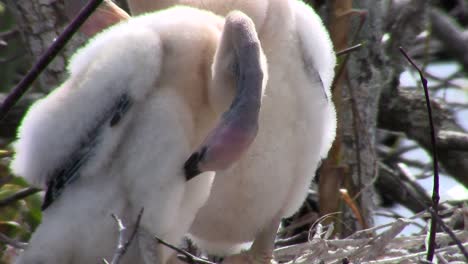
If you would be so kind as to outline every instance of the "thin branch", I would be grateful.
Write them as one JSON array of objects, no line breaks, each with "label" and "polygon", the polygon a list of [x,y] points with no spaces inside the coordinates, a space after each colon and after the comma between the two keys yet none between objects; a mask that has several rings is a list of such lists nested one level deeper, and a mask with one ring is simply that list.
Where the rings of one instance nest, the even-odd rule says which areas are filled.
[{"label": "thin branch", "polygon": [[15,27],[14,27],[10,29],[5,31],[1,31],[0,34],[0,39],[6,39],[14,35],[19,33],[18,29]]},{"label": "thin branch", "polygon": [[428,164],[421,161],[407,158],[400,156],[401,157],[397,157],[395,161],[397,163],[402,163],[410,167],[419,168],[417,169],[424,170],[426,167],[427,169]]},{"label": "thin branch", "polygon": [[397,235],[401,233],[404,228],[412,223],[412,221],[408,219],[400,218],[395,221],[390,227],[390,228],[378,235],[372,238],[365,244],[363,244],[355,250],[351,256],[360,256],[358,255],[364,256],[364,260],[371,260],[376,258],[380,255],[384,253],[384,249]]},{"label": "thin branch", "polygon": [[399,146],[399,147],[395,149],[382,145],[378,147],[378,151],[382,154],[384,155],[384,160],[387,161],[396,160],[401,156],[406,153],[413,150],[420,148],[421,147],[415,144],[413,145],[403,146]]},{"label": "thin branch", "polygon": [[[126,235],[127,227],[124,226],[121,219],[120,219],[114,214],[111,215],[114,219],[118,225],[119,237],[116,251],[110,264],[118,264],[123,255],[125,254],[129,246],[135,237],[139,227],[142,215],[143,215],[144,209],[142,208],[139,213],[134,227],[132,232],[127,240],[126,239]],[[103,260],[104,263],[108,263],[104,258]]]},{"label": "thin branch", "polygon": [[[392,218],[395,220],[399,219],[400,218],[405,218],[403,215],[399,214],[395,211],[393,211],[390,209],[383,209],[381,208],[382,211],[377,211],[379,212],[374,213],[374,215],[388,218]],[[421,229],[421,230],[424,229],[425,226],[424,225],[419,223],[416,221],[412,221],[411,224],[412,225]],[[411,220],[413,219],[409,218],[407,218]]]},{"label": "thin branch", "polygon": [[170,244],[171,243],[166,242],[160,238],[155,235],[153,235],[157,242],[183,255],[186,259],[183,260],[185,261],[192,264],[194,263],[207,264],[217,264],[201,258],[200,258],[186,251],[175,246]]},{"label": "thin branch", "polygon": [[279,229],[277,235],[285,235],[286,233],[298,228],[308,225],[310,225],[315,222],[318,218],[318,213],[311,211],[305,215],[295,220],[289,225],[285,227]]},{"label": "thin branch", "polygon": [[[386,264],[407,262],[411,259],[422,257],[425,253],[423,252],[419,252],[415,253],[412,253],[407,255],[395,257],[392,257],[380,260],[372,261],[367,262],[367,263],[372,264]],[[449,246],[435,250],[435,253],[449,252],[456,248],[456,246],[452,245],[453,246]],[[463,246],[468,246],[468,243],[464,243]],[[417,263],[416,260],[412,263]],[[431,263],[433,262],[428,262]]]},{"label": "thin branch", "polygon": [[447,105],[452,109],[453,109],[454,112],[466,110],[468,107],[468,103],[452,102],[446,102]]},{"label": "thin branch", "polygon": [[[360,19],[359,24],[356,31],[353,36],[353,41],[352,39],[351,43],[355,45],[352,46],[360,44],[355,44],[353,43],[357,43],[359,36],[360,33],[364,25],[367,15],[367,11],[361,10],[360,10],[355,13],[359,14]],[[346,55],[336,72],[332,87],[336,87],[336,82],[339,80],[346,68],[347,63],[349,59],[349,52],[347,52],[343,55]]]},{"label": "thin branch", "polygon": [[26,249],[26,248],[28,244],[23,242],[17,241],[1,233],[0,234],[0,241],[1,243],[9,245],[13,247],[13,248],[20,249]]},{"label": "thin branch", "polygon": [[[458,74],[458,71],[449,75],[450,76],[444,77],[446,78],[438,77],[438,76],[427,71],[424,71],[424,75],[436,81],[440,82],[443,87],[451,86],[459,89],[463,89],[464,87],[463,85],[457,84],[452,81]],[[434,89],[435,87],[436,86],[432,86],[431,89]]]},{"label": "thin branch", "polygon": [[439,172],[438,163],[437,152],[436,137],[432,114],[432,109],[431,107],[429,93],[427,85],[427,81],[424,76],[420,68],[415,64],[402,47],[399,47],[400,51],[411,64],[419,73],[420,77],[424,90],[427,108],[428,113],[429,123],[431,138],[432,151],[433,163],[434,179],[432,197],[432,207],[434,211],[431,221],[429,239],[429,244],[427,254],[427,260],[432,262],[434,255],[437,224],[437,220],[435,216],[437,215],[438,206],[440,198],[439,193],[439,177],[438,170]]},{"label": "thin branch", "polygon": [[0,46],[8,46],[8,40],[16,36],[19,32],[17,28],[15,27],[12,28],[12,29],[5,31],[0,31]]},{"label": "thin branch", "polygon": [[352,52],[361,48],[364,45],[361,43],[354,45],[345,49],[341,50],[337,52],[336,51],[336,56],[341,56]]},{"label": "thin branch", "polygon": [[[397,83],[389,85],[386,89],[385,100],[381,100],[379,104],[379,111],[378,124],[379,128],[391,131],[401,132],[405,133],[408,138],[415,141],[430,154],[432,148],[427,117],[427,113],[426,104],[423,97],[418,94],[415,90],[410,90],[397,88]],[[468,188],[468,177],[465,176],[468,174],[468,152],[464,152],[456,150],[437,148],[439,162],[448,174]],[[459,132],[466,133],[463,127],[456,121],[456,117],[447,104],[439,100],[432,99],[431,104],[433,111],[434,120],[437,131],[448,129]]]},{"label": "thin branch", "polygon": [[308,241],[309,233],[308,231],[304,231],[302,232],[297,234],[286,238],[280,239],[276,239],[275,242],[275,248],[285,247],[286,246],[290,246],[298,244],[307,242]]},{"label": "thin branch", "polygon": [[[414,180],[414,176],[410,174],[406,168],[400,164],[394,164],[390,167],[383,163],[379,163],[379,176],[375,186],[390,199],[404,206],[415,213],[417,213],[426,210],[431,203],[431,199],[422,186]],[[442,209],[446,209],[442,205],[438,205]],[[397,216],[400,218],[403,216]]]},{"label": "thin branch", "polygon": [[17,201],[25,198],[42,190],[34,187],[27,187],[29,188],[25,188],[9,196],[2,200],[0,200],[0,207],[8,206],[9,205]]},{"label": "thin branch", "polygon": [[452,230],[448,227],[447,226],[436,212],[431,208],[429,208],[429,210],[431,214],[438,222],[442,228],[450,237],[455,243],[458,247],[468,262],[468,253],[467,251],[462,244],[462,242],[456,236]]},{"label": "thin branch", "polygon": [[464,68],[467,69],[468,67],[468,55],[466,52],[466,46],[468,42],[463,36],[463,32],[461,27],[450,16],[439,9],[435,8],[431,8],[429,14],[433,34],[446,46],[446,50],[458,61],[463,64]]},{"label": "thin branch", "polygon": [[24,56],[25,55],[21,53],[17,53],[15,54],[14,54],[8,57],[4,58],[0,58],[0,64],[5,64],[10,63]]},{"label": "thin branch", "polygon": [[21,97],[29,88],[32,83],[36,80],[39,75],[55,57],[59,52],[77,31],[79,28],[100,4],[104,0],[89,0],[85,7],[80,12],[77,16],[64,31],[52,44],[38,60],[33,67],[6,98],[0,107],[0,120],[2,120]]}]

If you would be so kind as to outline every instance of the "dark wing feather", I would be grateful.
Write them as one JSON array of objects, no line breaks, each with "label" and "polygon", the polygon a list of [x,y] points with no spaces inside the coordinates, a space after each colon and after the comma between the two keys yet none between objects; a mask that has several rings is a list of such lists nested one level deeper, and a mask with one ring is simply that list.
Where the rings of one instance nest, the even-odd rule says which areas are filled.
[{"label": "dark wing feather", "polygon": [[99,142],[100,136],[103,129],[106,125],[110,125],[112,127],[116,126],[131,106],[131,99],[129,95],[125,93],[119,97],[113,105],[98,118],[95,124],[88,132],[71,154],[60,167],[54,170],[55,172],[48,184],[44,200],[42,206],[42,210],[46,209],[60,196],[67,186],[80,177],[80,170],[93,154]]}]

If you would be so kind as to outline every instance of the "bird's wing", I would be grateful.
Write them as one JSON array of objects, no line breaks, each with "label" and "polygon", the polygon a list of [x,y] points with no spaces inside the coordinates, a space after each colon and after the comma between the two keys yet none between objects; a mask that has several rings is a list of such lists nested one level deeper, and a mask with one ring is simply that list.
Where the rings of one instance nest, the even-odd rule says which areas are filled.
[{"label": "bird's wing", "polygon": [[[65,186],[77,179],[85,170],[95,170],[109,159],[121,140],[122,135],[132,118],[132,104],[144,103],[147,96],[152,90],[159,73],[162,50],[159,37],[153,31],[140,28],[129,30],[114,30],[106,32],[86,46],[74,56],[69,67],[71,77],[45,98],[33,105],[23,120],[18,133],[18,140],[15,144],[16,153],[11,165],[13,172],[24,177],[33,184],[47,189],[43,207],[49,206],[63,190]],[[135,43],[143,43],[136,47]]]},{"label": "bird's wing", "polygon": [[316,81],[320,82],[323,87],[323,91],[328,100],[331,100],[330,88],[334,75],[334,69],[336,62],[336,58],[333,49],[332,43],[325,27],[319,16],[306,4],[301,1],[290,1],[295,15],[296,29],[301,51],[303,55],[303,60],[309,74],[310,79]]},{"label": "bird's wing", "polygon": [[103,135],[107,127],[117,127],[118,124],[130,108],[132,102],[128,93],[123,93],[118,99],[96,118],[95,123],[84,134],[75,148],[53,172],[47,185],[47,188],[42,207],[43,211],[59,196],[67,185],[71,183],[79,177],[81,168],[86,164],[89,158],[95,154],[94,150],[99,147],[99,144],[107,137]]},{"label": "bird's wing", "polygon": [[[315,98],[311,98],[311,102],[317,104],[321,103],[321,117],[323,121],[323,137],[320,155],[323,159],[326,156],[335,136],[336,124],[336,114],[331,95],[331,87],[334,76],[334,69],[336,62],[336,57],[333,50],[333,46],[327,31],[318,15],[311,8],[301,1],[290,1],[295,15],[296,32],[306,74],[310,82],[309,85]],[[323,100],[317,100],[317,98],[323,98]]]}]

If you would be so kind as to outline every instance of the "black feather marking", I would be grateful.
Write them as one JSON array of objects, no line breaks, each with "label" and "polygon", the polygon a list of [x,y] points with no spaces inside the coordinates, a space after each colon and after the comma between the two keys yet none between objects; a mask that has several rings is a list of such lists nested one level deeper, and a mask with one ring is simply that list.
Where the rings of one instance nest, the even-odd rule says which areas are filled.
[{"label": "black feather marking", "polygon": [[80,170],[82,167],[94,153],[93,151],[100,141],[100,137],[107,121],[110,120],[110,125],[113,126],[117,124],[130,107],[131,103],[131,97],[125,93],[120,96],[116,103],[103,114],[102,117],[98,119],[93,127],[88,132],[75,149],[62,165],[62,166],[56,169],[48,183],[46,192],[42,206],[42,211],[47,208],[60,196],[67,186],[79,178],[80,174]]},{"label": "black feather marking", "polygon": [[312,81],[314,81],[318,80],[321,86],[321,89],[326,100],[329,101],[329,99],[325,90],[322,79],[319,73],[315,67],[314,68],[314,63],[312,58],[306,54],[304,45],[303,40],[302,40],[300,35],[298,35],[300,50],[302,54],[302,59],[304,67],[307,71],[312,79]]},{"label": "black feather marking", "polygon": [[125,113],[127,112],[131,105],[131,101],[130,101],[128,96],[122,96],[119,101],[117,108],[117,109],[114,114],[110,120],[110,126],[112,127],[118,124]]},{"label": "black feather marking", "polygon": [[199,168],[198,164],[204,157],[206,153],[207,148],[203,147],[200,152],[194,152],[187,160],[184,164],[184,169],[186,180],[187,181],[191,180],[193,178],[201,173],[202,173]]}]

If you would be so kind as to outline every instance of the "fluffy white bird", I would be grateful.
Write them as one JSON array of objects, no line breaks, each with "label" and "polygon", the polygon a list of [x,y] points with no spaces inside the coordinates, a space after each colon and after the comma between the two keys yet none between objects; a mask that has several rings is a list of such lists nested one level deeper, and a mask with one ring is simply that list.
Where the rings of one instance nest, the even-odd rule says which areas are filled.
[{"label": "fluffy white bird", "polygon": [[336,119],[334,106],[331,100],[330,88],[334,74],[335,57],[329,36],[318,15],[309,6],[298,0],[231,0],[227,1],[207,0],[128,0],[130,8],[134,14],[166,8],[175,4],[182,4],[212,11],[225,17],[231,10],[240,10],[250,17],[254,23],[267,59],[269,80],[265,92],[259,124],[260,128],[255,142],[239,162],[225,171],[216,174],[211,193],[206,203],[199,211],[190,230],[190,236],[199,247],[213,254],[230,254],[238,251],[250,241],[255,241],[250,252],[233,258],[245,263],[257,259],[261,263],[268,262],[271,257],[274,238],[281,218],[289,216],[298,210],[305,198],[309,185],[321,159],[325,157],[335,136]]},{"label": "fluffy white bird", "polygon": [[[24,177],[33,184],[46,189],[42,222],[32,236],[28,247],[18,258],[17,263],[100,263],[103,258],[110,259],[115,251],[118,233],[110,214],[119,215],[127,225],[133,224],[141,207],[145,209],[137,237],[121,263],[165,263],[171,251],[156,242],[150,235],[155,235],[176,245],[189,228],[197,211],[208,197],[214,173],[209,171],[223,170],[240,159],[257,134],[261,99],[267,77],[266,62],[252,21],[241,12],[231,12],[225,19],[210,12],[187,7],[177,7],[131,19],[99,34],[74,56],[69,65],[69,78],[48,96],[31,107],[21,125],[15,146],[16,154],[11,165],[13,172]],[[190,182],[185,179],[202,173]]]}]

